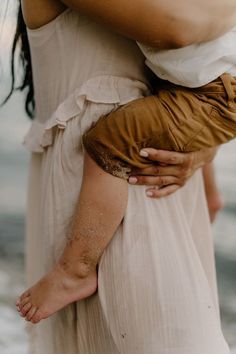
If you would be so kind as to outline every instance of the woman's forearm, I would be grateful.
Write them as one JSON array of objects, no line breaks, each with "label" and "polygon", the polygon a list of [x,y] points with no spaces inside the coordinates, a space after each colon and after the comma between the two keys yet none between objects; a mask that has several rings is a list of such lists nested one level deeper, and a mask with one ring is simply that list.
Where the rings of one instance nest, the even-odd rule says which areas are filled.
[{"label": "woman's forearm", "polygon": [[114,30],[128,37],[158,48],[175,48],[212,39],[224,33],[236,25],[236,0],[154,0],[70,0],[61,0],[62,3],[84,14],[98,22],[105,24]]}]

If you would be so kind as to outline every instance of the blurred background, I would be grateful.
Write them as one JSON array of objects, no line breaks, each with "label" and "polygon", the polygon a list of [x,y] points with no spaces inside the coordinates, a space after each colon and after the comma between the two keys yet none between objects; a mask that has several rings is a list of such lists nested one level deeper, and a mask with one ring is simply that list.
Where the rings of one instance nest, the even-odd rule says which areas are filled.
[{"label": "blurred background", "polygon": [[[27,173],[29,154],[22,145],[22,140],[30,125],[30,120],[26,117],[23,107],[23,96],[17,92],[12,99],[4,106],[0,108],[0,354],[27,354],[27,339],[24,322],[18,315],[14,307],[15,298],[24,290],[24,234],[25,216]],[[236,140],[221,147],[215,161],[218,184],[225,201],[225,208],[218,217],[213,229],[215,245],[218,282],[223,328],[226,337],[232,349],[232,354],[236,354]],[[14,0],[8,1],[8,8],[6,13],[6,6],[7,0],[0,0],[0,51],[1,55],[0,68],[0,103],[10,90],[9,64],[10,58],[10,50],[15,23]]]}]

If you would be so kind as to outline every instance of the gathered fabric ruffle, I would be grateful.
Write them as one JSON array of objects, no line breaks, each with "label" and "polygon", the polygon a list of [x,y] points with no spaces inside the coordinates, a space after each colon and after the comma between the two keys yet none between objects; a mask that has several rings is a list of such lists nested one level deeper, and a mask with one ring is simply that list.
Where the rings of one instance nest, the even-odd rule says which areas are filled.
[{"label": "gathered fabric ruffle", "polygon": [[83,112],[85,103],[87,102],[91,102],[99,104],[111,104],[111,111],[115,104],[118,106],[123,105],[133,100],[146,96],[149,92],[147,85],[140,81],[134,80],[127,78],[111,76],[99,76],[90,79],[66,98],[57,108],[48,120],[43,124],[36,118],[33,122],[29,130],[24,139],[23,144],[30,152],[43,153],[45,148],[53,144],[53,132],[55,128],[60,129],[65,129],[69,120],[74,117],[79,115]]}]

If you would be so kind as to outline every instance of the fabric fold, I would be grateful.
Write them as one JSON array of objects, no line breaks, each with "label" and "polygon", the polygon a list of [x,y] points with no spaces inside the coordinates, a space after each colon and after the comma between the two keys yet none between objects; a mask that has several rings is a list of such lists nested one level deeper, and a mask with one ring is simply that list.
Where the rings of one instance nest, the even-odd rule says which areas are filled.
[{"label": "fabric fold", "polygon": [[23,141],[24,146],[29,150],[33,152],[42,153],[46,147],[52,145],[53,141],[53,131],[55,127],[58,129],[66,129],[67,123],[71,118],[79,115],[82,111],[86,102],[91,102],[101,104],[123,105],[135,99],[145,96],[149,93],[147,86],[143,82],[122,77],[106,76],[99,76],[90,79],[68,96],[57,108],[52,115],[47,121],[46,124],[42,124],[37,118],[33,122]]}]

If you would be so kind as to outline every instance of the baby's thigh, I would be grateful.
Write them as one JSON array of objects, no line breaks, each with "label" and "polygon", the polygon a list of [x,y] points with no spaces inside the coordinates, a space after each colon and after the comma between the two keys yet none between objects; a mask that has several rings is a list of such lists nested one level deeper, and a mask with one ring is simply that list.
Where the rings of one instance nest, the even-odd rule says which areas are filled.
[{"label": "baby's thigh", "polygon": [[156,142],[152,143],[152,147],[163,147],[161,135],[162,137],[166,129],[165,124],[161,118],[163,116],[162,111],[162,103],[154,96],[149,96],[144,98],[138,99],[116,110],[105,116],[101,117],[98,121],[83,137],[83,141],[85,148],[90,155],[102,168],[108,172],[122,177],[122,171],[127,172],[131,167],[146,168],[147,161],[139,155],[141,149],[149,146],[153,141],[153,137],[156,136]]}]

